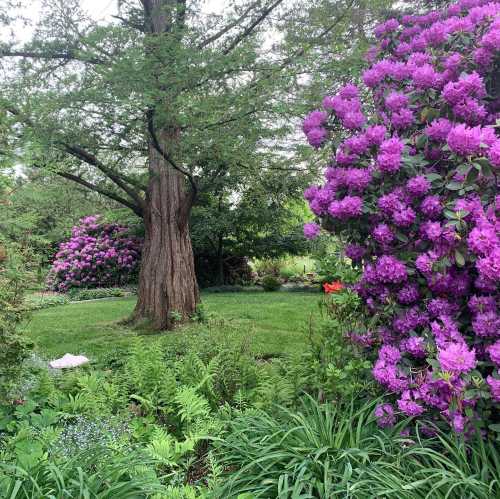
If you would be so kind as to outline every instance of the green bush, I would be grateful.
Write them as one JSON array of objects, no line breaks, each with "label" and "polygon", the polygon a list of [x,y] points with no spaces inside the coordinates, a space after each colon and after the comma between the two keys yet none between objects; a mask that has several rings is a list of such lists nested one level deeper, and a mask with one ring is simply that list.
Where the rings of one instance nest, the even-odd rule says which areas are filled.
[{"label": "green bush", "polygon": [[70,302],[68,296],[60,294],[43,294],[39,295],[32,295],[27,297],[25,301],[25,306],[27,309],[32,311],[46,309],[55,306],[62,305],[66,304]]},{"label": "green bush", "polygon": [[262,278],[261,284],[265,292],[271,292],[279,290],[281,286],[281,283],[278,278],[275,277],[271,275],[267,275]]},{"label": "green bush", "polygon": [[81,301],[98,299],[116,297],[122,297],[129,293],[128,289],[120,288],[104,288],[82,289],[74,288],[69,290],[68,294],[69,298],[73,301]]}]

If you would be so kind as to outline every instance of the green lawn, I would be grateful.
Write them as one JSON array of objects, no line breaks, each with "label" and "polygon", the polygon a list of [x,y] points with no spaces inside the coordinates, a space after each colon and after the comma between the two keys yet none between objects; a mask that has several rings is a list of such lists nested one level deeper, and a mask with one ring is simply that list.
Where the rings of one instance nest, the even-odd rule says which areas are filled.
[{"label": "green lawn", "polygon": [[[203,302],[206,310],[227,323],[238,327],[238,335],[251,338],[251,344],[256,353],[274,354],[300,351],[304,347],[307,336],[306,329],[310,316],[317,313],[321,294],[292,292],[265,293],[261,292],[209,293],[203,295]],[[137,331],[119,324],[120,320],[128,316],[132,310],[135,303],[135,297],[86,302],[58,306],[35,312],[27,325],[27,333],[34,342],[41,354],[47,357],[56,357],[65,353],[84,354],[93,359],[97,359],[115,347],[125,346],[136,340],[140,336],[148,338],[159,336],[148,331]],[[173,337],[183,334],[195,334],[200,325],[192,325],[173,332],[161,333]]]}]

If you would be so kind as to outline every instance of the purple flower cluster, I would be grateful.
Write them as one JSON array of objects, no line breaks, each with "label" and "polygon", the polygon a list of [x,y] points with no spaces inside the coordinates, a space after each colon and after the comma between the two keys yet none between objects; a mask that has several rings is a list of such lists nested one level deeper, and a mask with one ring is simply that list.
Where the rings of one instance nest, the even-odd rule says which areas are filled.
[{"label": "purple flower cluster", "polygon": [[99,215],[86,217],[80,220],[79,225],[73,227],[71,238],[66,242],[61,243],[49,273],[48,283],[51,288],[61,292],[80,287],[86,288],[105,287],[127,284],[136,278],[140,259],[142,242],[138,238],[130,237],[128,228],[113,224],[99,223]]},{"label": "purple flower cluster", "polygon": [[[310,114],[303,129],[310,129],[311,116],[321,117],[313,127],[334,130],[334,124],[343,126],[347,137],[336,149],[323,186],[311,186],[304,194],[314,214],[329,221],[324,226],[350,239],[345,252],[362,270],[362,276],[354,288],[366,304],[367,313],[373,315],[372,329],[361,334],[352,331],[350,338],[365,349],[373,349],[378,353],[372,376],[389,391],[394,403],[377,406],[376,416],[382,427],[394,424],[399,410],[405,416],[425,417],[438,422],[444,418],[456,432],[472,431],[470,415],[479,420],[491,414],[492,404],[500,402],[500,201],[497,193],[500,176],[500,135],[494,124],[500,117],[500,94],[493,80],[500,69],[500,0],[461,0],[445,8],[422,15],[412,15],[386,21],[375,30],[379,45],[370,49],[367,59],[371,65],[363,74],[363,82],[372,90],[375,113],[368,124],[360,102],[361,92],[353,85],[346,85],[335,95],[324,98],[323,109]],[[484,388],[472,397],[464,395],[474,382]]]}]

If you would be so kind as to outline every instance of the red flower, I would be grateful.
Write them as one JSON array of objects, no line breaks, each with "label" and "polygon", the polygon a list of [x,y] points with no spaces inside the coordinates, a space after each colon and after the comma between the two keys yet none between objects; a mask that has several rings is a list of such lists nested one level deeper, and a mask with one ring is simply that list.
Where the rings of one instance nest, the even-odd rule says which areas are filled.
[{"label": "red flower", "polygon": [[343,284],[339,281],[334,281],[331,283],[324,283],[323,286],[324,292],[328,294],[341,292],[340,291],[344,288]]}]

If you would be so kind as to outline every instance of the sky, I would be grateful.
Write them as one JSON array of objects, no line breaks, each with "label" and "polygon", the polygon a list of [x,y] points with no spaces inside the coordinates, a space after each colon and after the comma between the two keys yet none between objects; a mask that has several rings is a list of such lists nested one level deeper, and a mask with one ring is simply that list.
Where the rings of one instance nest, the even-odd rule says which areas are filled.
[{"label": "sky", "polygon": [[[86,11],[97,21],[103,21],[117,13],[118,9],[118,0],[80,0],[82,7]],[[31,37],[32,31],[31,27],[23,25],[18,25],[13,30],[0,27],[0,42],[7,42],[12,40],[12,34],[17,41],[28,41]],[[230,3],[223,0],[201,0],[202,11],[208,14],[210,13],[219,14],[224,10],[224,5]],[[31,0],[29,3],[29,10],[24,14],[29,18],[35,21],[43,0]]]}]

